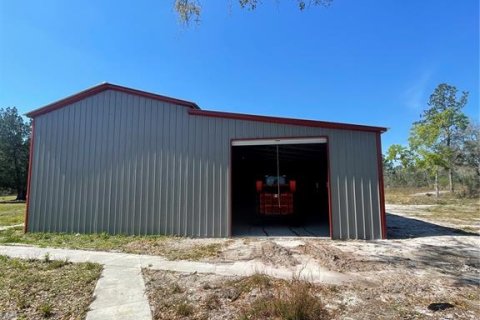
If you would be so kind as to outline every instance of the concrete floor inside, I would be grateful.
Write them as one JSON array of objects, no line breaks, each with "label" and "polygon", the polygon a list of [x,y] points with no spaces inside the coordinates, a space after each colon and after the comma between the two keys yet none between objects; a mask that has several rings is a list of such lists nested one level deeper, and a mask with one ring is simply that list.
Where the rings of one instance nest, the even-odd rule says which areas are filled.
[{"label": "concrete floor inside", "polygon": [[329,228],[328,224],[307,224],[299,226],[293,226],[273,224],[253,225],[245,223],[244,224],[238,223],[232,227],[232,235],[235,237],[306,237],[313,237],[330,238]]}]

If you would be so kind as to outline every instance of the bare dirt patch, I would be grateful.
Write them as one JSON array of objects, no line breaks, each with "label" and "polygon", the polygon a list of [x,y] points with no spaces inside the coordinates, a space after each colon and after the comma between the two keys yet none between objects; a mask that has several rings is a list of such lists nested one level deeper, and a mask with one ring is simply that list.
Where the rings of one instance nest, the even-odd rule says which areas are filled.
[{"label": "bare dirt patch", "polygon": [[[435,275],[419,277],[415,272],[405,270],[394,273],[376,273],[376,285],[366,284],[361,282],[342,285],[314,285],[310,283],[296,280],[287,281],[275,279],[259,274],[244,278],[234,278],[209,274],[205,275],[155,271],[144,269],[144,274],[148,295],[155,319],[345,319],[477,319],[480,314],[478,303],[478,286],[457,286]],[[436,304],[449,304],[451,308],[436,311],[430,310],[429,306]],[[304,315],[297,318],[294,315]]]},{"label": "bare dirt patch", "polygon": [[[389,240],[365,241],[361,240],[337,241],[307,238],[266,238],[230,239],[222,246],[218,255],[204,258],[204,260],[221,264],[239,261],[259,261],[270,267],[291,268],[293,276],[298,267],[307,264],[350,275],[353,280],[339,285],[322,284],[318,279],[311,279],[312,284],[302,283],[303,288],[319,301],[330,319],[480,319],[480,237],[475,233],[469,232],[452,223],[439,222],[432,218],[417,218],[417,212],[434,206],[406,206],[396,205],[397,214],[388,214],[387,219]],[[181,316],[186,319],[290,319],[285,315],[274,314],[267,303],[279,297],[286,299],[282,294],[286,292],[294,292],[293,281],[277,280],[262,276],[242,278],[228,278],[216,275],[183,274],[144,270],[151,303],[155,310],[163,310],[156,315],[158,319],[176,319]],[[184,289],[175,296],[162,296],[162,292],[169,292],[168,287],[177,284]],[[477,220],[470,220],[470,228]],[[181,307],[172,307],[181,303]]]},{"label": "bare dirt patch", "polygon": [[327,242],[331,240],[324,241],[318,240],[306,240],[304,245],[299,246],[291,250],[299,254],[306,255],[316,260],[318,264],[332,271],[343,272],[351,272],[381,270],[386,269],[383,262],[370,259],[365,256],[357,255],[351,252],[345,252],[331,244]]},{"label": "bare dirt patch", "polygon": [[74,264],[67,261],[54,261],[47,258],[41,261],[37,260],[26,260],[16,259],[0,256],[0,319],[83,319],[92,300],[93,291],[102,269],[100,265],[92,263],[82,263]]},{"label": "bare dirt patch", "polygon": [[260,261],[266,264],[266,265],[291,267],[299,264],[300,262],[294,257],[294,253],[286,247],[282,246],[271,240],[255,240],[251,241],[247,239],[230,240],[228,247],[221,251],[216,260],[219,261],[227,261],[231,262],[236,261],[245,261],[249,260]]},{"label": "bare dirt patch", "polygon": [[320,298],[320,288],[301,281],[288,281],[275,279],[259,274],[243,278],[212,275],[186,274],[161,271],[143,270],[145,281],[154,319],[256,319],[331,319]]}]

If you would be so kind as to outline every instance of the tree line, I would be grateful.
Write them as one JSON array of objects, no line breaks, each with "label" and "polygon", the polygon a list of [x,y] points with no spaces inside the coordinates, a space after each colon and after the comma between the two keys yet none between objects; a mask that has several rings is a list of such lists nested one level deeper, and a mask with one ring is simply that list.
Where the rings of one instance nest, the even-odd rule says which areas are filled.
[{"label": "tree line", "polygon": [[408,141],[408,145],[395,144],[390,146],[384,158],[384,167],[385,183],[387,187],[431,187],[435,189],[435,193],[438,198],[441,186],[447,188],[449,192],[455,193],[457,183],[461,188],[459,194],[469,196],[478,196],[480,187],[480,149],[479,136],[480,128],[478,122],[467,117],[462,110],[468,102],[468,92],[458,93],[457,87],[443,83],[438,85],[430,96],[427,109],[421,114],[420,119],[412,124]]},{"label": "tree line", "polygon": [[13,107],[0,108],[0,194],[10,194],[14,192],[17,194],[17,200],[25,200],[27,191],[27,176],[29,161],[30,130],[30,122],[22,117],[18,112],[17,108]]}]

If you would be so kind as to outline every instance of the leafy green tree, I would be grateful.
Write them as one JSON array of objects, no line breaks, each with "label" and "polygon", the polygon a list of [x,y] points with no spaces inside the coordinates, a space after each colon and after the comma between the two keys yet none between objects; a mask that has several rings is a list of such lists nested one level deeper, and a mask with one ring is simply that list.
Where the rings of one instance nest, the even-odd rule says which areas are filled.
[{"label": "leafy green tree", "polygon": [[409,143],[411,148],[418,156],[418,164],[430,172],[435,176],[435,184],[438,197],[438,174],[441,167],[449,172],[449,188],[450,192],[454,192],[454,183],[453,179],[454,171],[461,154],[462,140],[469,122],[468,118],[462,111],[468,100],[468,92],[462,92],[461,96],[457,98],[457,87],[442,82],[434,91],[430,97],[428,104],[429,108],[422,113],[420,120],[414,123],[410,133]]},{"label": "leafy green tree", "polygon": [[394,144],[389,147],[384,159],[384,164],[385,182],[388,187],[421,187],[428,186],[429,183],[427,174],[423,167],[419,166],[419,156],[407,147],[398,144]]},{"label": "leafy green tree", "polygon": [[[201,1],[199,0],[175,0],[175,9],[177,12],[182,23],[189,24],[192,20],[198,23],[199,22],[202,8]],[[293,0],[296,1],[300,10],[304,10],[309,6],[329,6],[333,0]],[[238,4],[242,9],[255,10],[260,3],[261,5],[262,0],[238,0]]]},{"label": "leafy green tree", "polygon": [[15,107],[11,108],[0,108],[0,189],[9,189],[16,190],[17,194],[17,200],[26,200],[26,190],[28,166],[30,125],[19,115],[18,111]]},{"label": "leafy green tree", "polygon": [[403,168],[407,169],[412,166],[415,160],[415,154],[410,150],[406,147],[403,146],[399,144],[392,144],[387,151],[386,160],[392,162],[399,162]]}]

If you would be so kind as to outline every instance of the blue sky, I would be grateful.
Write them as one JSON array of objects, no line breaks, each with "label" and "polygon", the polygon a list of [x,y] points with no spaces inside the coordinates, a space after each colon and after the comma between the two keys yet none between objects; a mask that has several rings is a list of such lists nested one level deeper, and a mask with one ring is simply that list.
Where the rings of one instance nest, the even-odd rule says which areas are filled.
[{"label": "blue sky", "polygon": [[479,119],[479,0],[426,0],[334,0],[330,8],[313,8],[300,12],[294,0],[266,0],[253,12],[239,9],[236,0],[218,1],[203,0],[202,23],[186,28],[179,24],[173,8],[173,0],[137,1],[76,1],[50,0],[38,1],[0,1],[0,107],[16,106],[24,113],[104,81],[194,101],[205,109],[385,126],[391,129],[383,135],[384,151],[391,143],[406,143],[410,126],[419,116],[436,84],[446,82],[471,93],[465,112],[472,118]]}]

